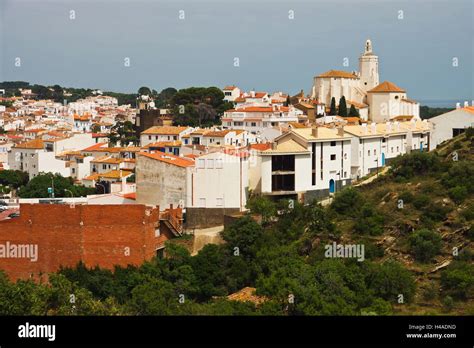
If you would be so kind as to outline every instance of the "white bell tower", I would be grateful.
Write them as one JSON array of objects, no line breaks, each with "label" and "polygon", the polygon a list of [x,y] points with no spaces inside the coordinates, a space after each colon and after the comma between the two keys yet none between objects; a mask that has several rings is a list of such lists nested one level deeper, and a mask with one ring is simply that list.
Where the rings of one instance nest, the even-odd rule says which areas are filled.
[{"label": "white bell tower", "polygon": [[372,44],[371,40],[367,40],[365,44],[365,52],[360,56],[359,61],[359,67],[360,75],[361,87],[365,92],[373,88],[379,84],[378,58],[379,57],[372,52]]}]

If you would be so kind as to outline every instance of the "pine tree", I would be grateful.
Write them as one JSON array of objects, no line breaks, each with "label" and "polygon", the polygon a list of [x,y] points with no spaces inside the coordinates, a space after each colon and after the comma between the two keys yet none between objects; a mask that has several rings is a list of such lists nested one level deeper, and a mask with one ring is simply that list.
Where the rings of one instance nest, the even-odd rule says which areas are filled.
[{"label": "pine tree", "polygon": [[358,111],[353,104],[350,108],[349,115],[347,116],[352,117],[359,117],[360,115]]},{"label": "pine tree", "polygon": [[331,102],[329,115],[337,115],[336,104],[335,98],[333,97],[332,96]]},{"label": "pine tree", "polygon": [[289,95],[288,95],[285,103],[287,107],[291,104],[291,100]]},{"label": "pine tree", "polygon": [[343,96],[340,98],[339,105],[339,110],[338,115],[343,117],[347,117],[347,106],[345,96]]}]

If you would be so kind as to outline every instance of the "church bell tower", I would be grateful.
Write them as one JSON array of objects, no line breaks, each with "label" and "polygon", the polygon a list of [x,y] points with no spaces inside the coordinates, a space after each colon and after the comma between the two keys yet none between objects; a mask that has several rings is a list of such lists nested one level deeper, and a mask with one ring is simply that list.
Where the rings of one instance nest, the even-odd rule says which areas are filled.
[{"label": "church bell tower", "polygon": [[379,57],[372,52],[372,44],[371,40],[367,40],[365,44],[365,49],[364,53],[360,56],[359,61],[359,67],[360,75],[361,87],[365,92],[373,88],[379,84],[378,58]]}]

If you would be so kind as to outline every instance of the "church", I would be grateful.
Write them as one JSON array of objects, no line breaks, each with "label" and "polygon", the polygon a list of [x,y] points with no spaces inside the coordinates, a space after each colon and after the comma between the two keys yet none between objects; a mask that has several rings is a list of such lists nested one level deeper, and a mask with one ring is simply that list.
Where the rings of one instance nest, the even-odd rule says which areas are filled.
[{"label": "church", "polygon": [[328,106],[331,104],[331,100],[334,96],[337,105],[342,96],[345,97],[348,109],[352,104],[359,111],[360,117],[363,121],[370,121],[378,123],[385,122],[395,119],[407,119],[411,118],[420,119],[419,114],[419,103],[407,98],[406,91],[389,81],[379,82],[379,60],[377,55],[373,52],[371,40],[366,40],[364,52],[359,58],[359,72],[351,72],[336,70],[331,70],[314,77],[311,94],[311,98]]}]

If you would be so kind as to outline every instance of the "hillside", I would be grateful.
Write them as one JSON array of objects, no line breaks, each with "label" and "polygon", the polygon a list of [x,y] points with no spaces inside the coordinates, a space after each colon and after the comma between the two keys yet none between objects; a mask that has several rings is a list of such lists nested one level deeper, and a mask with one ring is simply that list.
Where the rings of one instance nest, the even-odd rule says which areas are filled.
[{"label": "hillside", "polygon": [[[414,153],[400,158],[393,162],[389,174],[354,190],[360,194],[358,202],[353,201],[354,206],[368,204],[374,208],[374,217],[378,214],[384,219],[380,223],[384,232],[378,233],[376,219],[372,217],[364,219],[344,212],[338,216],[342,218],[335,224],[341,229],[343,238],[352,241],[368,241],[374,245],[380,254],[374,259],[378,262],[384,262],[389,259],[394,259],[400,262],[415,276],[417,288],[413,303],[408,306],[396,306],[396,310],[403,314],[429,314],[450,312],[454,314],[472,314],[474,309],[473,294],[473,249],[474,231],[472,225],[474,213],[474,137],[471,129],[467,134],[463,134],[444,144],[431,154]],[[471,273],[466,275],[466,279],[462,279],[463,274],[457,274],[459,283],[450,283],[453,279],[441,279],[443,271],[449,271],[466,266]],[[362,221],[367,223],[368,232],[364,238],[354,232],[354,226]],[[461,295],[459,289],[465,285],[469,290]],[[450,300],[447,295],[455,300],[450,311]],[[336,199],[335,206],[341,198],[343,194]],[[420,231],[425,231],[421,234],[414,235]],[[439,243],[439,252],[435,245]]]}]

